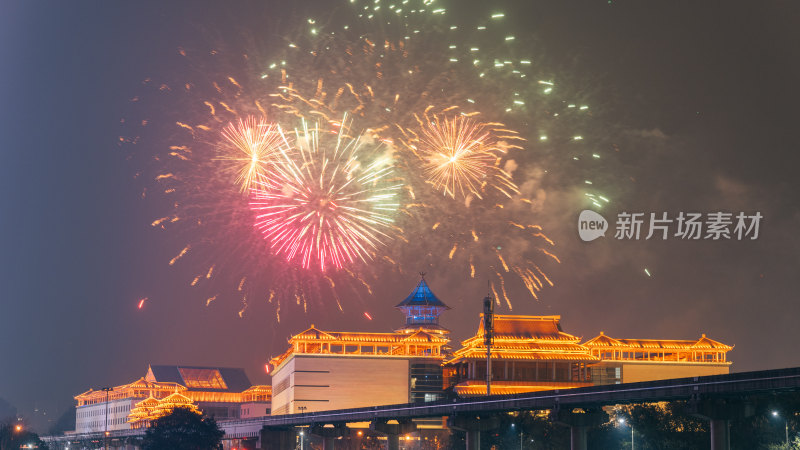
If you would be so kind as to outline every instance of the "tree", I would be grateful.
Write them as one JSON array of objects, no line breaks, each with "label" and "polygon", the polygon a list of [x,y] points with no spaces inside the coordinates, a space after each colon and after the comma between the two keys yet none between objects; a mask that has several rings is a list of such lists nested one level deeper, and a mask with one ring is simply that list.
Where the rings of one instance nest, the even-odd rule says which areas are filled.
[{"label": "tree", "polygon": [[48,448],[44,442],[40,440],[37,434],[27,431],[24,425],[17,421],[8,423],[0,423],[0,450],[5,450],[18,449],[25,445],[33,445],[40,449],[46,449]]},{"label": "tree", "polygon": [[175,408],[172,412],[153,421],[151,425],[147,430],[143,442],[143,450],[214,450],[218,448],[224,432],[220,430],[213,418],[204,418],[200,415],[186,408]]}]

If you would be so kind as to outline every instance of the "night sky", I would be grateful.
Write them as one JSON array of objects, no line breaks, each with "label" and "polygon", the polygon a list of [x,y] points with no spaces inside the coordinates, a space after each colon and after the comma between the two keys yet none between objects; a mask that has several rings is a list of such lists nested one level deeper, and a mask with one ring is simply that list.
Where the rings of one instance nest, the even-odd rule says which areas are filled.
[{"label": "night sky", "polygon": [[[432,290],[453,309],[441,317],[456,343],[475,332],[486,283],[445,267],[416,267],[408,260],[404,274],[390,273],[375,283],[374,297],[343,299],[343,314],[331,303],[286,309],[277,324],[273,307],[255,300],[241,319],[238,299],[221,298],[209,306],[188,288],[185,270],[166,265],[181,241],[149,226],[159,212],[141,198],[141,183],[133,179],[137,170],[117,144],[121,119],[130,113],[130,99],[140,93],[143,79],[176,72],[177,49],[205,43],[209,36],[255,35],[267,49],[288,21],[323,12],[335,1],[313,2],[109,2],[5,1],[0,9],[0,338],[0,396],[43,427],[75,402],[72,397],[90,388],[126,383],[144,375],[149,363],[244,367],[253,383],[268,383],[264,362],[285,350],[287,337],[313,324],[324,330],[387,331],[402,324],[402,315],[392,308],[418,283],[417,270],[425,270]],[[753,2],[625,1],[543,2],[495,2],[518,35],[534,38],[554,72],[589,101],[598,120],[618,144],[609,164],[592,176],[612,187],[612,203],[600,213],[613,222],[618,212],[759,212],[764,216],[757,241],[622,241],[613,239],[613,228],[606,238],[584,244],[577,236],[577,215],[586,206],[575,204],[569,188],[549,190],[538,220],[555,243],[561,263],[546,270],[556,286],[544,290],[538,302],[512,289],[513,314],[561,314],[564,331],[589,339],[602,332],[617,338],[697,339],[702,334],[736,347],[729,355],[733,372],[799,366],[798,273],[800,266],[800,225],[797,122],[800,117],[800,5],[786,1]],[[470,14],[470,3],[449,1],[454,17]],[[141,297],[150,297],[141,310],[136,307]]]}]

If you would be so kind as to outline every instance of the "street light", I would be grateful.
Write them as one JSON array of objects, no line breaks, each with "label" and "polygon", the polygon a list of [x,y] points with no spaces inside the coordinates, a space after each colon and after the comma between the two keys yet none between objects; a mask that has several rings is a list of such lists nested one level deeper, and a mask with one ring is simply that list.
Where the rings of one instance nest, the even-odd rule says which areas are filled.
[{"label": "street light", "polygon": [[304,437],[304,431],[301,430],[299,434],[300,436],[300,446],[301,450],[305,449],[304,448],[304,441],[303,443]]},{"label": "street light", "polygon": [[[784,417],[785,425],[785,441],[786,447],[788,450],[789,446],[788,423],[788,417],[786,417],[785,419]],[[772,411],[773,418],[774,417],[779,417],[779,415],[778,411]]]},{"label": "street light", "polygon": [[[519,433],[520,441],[520,450],[522,450],[523,442],[523,434],[521,429]],[[512,430],[516,429],[515,423],[511,423],[510,427],[511,427]]]},{"label": "street light", "polygon": [[105,413],[104,436],[104,444],[105,450],[108,450],[108,438],[109,434],[108,429],[108,410],[109,394],[113,389],[110,387],[105,387],[100,390],[106,392],[105,409]]},{"label": "street light", "polygon": [[[630,425],[631,431],[631,450],[634,450],[634,428],[632,424]],[[626,421],[625,422],[625,418],[621,418],[617,420],[620,425],[624,425]]]}]

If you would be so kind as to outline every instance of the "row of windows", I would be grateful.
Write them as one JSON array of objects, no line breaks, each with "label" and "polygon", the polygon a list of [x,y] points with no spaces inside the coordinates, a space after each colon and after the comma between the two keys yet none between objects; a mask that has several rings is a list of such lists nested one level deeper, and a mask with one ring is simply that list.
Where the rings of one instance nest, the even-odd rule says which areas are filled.
[{"label": "row of windows", "polygon": [[[104,428],[104,420],[99,420],[97,421],[92,421],[85,424],[79,424],[78,428],[84,427],[93,428],[99,429]],[[118,425],[122,424],[127,423],[127,417],[122,417],[124,418],[109,419],[109,426]]]},{"label": "row of windows", "polygon": [[441,400],[442,396],[443,379],[441,366],[436,364],[416,363],[410,364],[410,401],[415,403]]},{"label": "row of windows", "polygon": [[[99,408],[86,411],[80,411],[76,414],[78,418],[82,418],[100,416],[105,416],[106,412],[105,408]],[[114,406],[108,408],[108,414],[121,413],[129,413],[131,406],[130,404],[123,404],[125,405]]]}]

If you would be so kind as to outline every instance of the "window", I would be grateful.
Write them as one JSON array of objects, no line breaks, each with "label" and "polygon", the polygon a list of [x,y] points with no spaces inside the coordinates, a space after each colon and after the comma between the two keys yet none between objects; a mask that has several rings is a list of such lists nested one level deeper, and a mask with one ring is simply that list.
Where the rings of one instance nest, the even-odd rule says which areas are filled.
[{"label": "window", "polygon": [[436,394],[426,393],[424,396],[424,401],[426,402],[430,402],[434,401],[439,400],[440,396],[441,395]]},{"label": "window", "polygon": [[288,376],[282,380],[280,382],[276,383],[273,391],[273,395],[276,395],[285,390],[289,387],[290,380]]},{"label": "window", "polygon": [[228,389],[219,371],[215,369],[193,369],[180,367],[179,371],[185,383],[187,388],[199,388],[222,389]]}]

